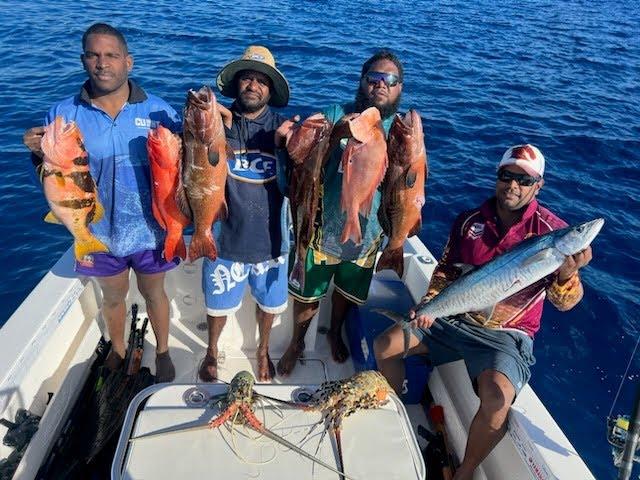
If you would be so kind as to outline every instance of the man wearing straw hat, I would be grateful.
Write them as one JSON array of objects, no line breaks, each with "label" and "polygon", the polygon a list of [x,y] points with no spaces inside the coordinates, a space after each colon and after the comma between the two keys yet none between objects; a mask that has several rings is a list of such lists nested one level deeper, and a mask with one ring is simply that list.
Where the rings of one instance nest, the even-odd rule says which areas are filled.
[{"label": "man wearing straw hat", "polygon": [[287,306],[287,265],[288,239],[283,233],[283,194],[278,185],[277,176],[285,167],[277,164],[275,153],[276,143],[275,131],[287,120],[269,107],[286,107],[289,97],[289,87],[286,79],[277,68],[272,53],[264,46],[249,46],[241,57],[228,63],[217,75],[217,85],[221,95],[235,99],[228,112],[223,110],[227,140],[234,151],[234,156],[228,159],[229,172],[226,185],[227,218],[220,222],[218,236],[219,257],[215,262],[205,258],[203,266],[203,281],[209,334],[208,349],[199,369],[199,376],[202,381],[212,381],[217,378],[218,340],[228,317],[240,308],[246,284],[250,284],[252,296],[256,302],[256,315],[260,337],[257,353],[258,381],[269,381],[275,373],[268,352],[269,337],[274,317],[285,311]]}]

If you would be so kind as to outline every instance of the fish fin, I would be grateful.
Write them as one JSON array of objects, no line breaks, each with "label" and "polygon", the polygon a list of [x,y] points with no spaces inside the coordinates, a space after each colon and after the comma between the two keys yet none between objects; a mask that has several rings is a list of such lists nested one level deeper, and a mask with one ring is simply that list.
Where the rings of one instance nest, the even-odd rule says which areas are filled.
[{"label": "fish fin", "polygon": [[75,256],[77,260],[81,260],[87,255],[94,253],[104,252],[108,252],[109,250],[102,242],[92,235],[85,240],[76,240],[74,244],[74,250]]},{"label": "fish fin", "polygon": [[391,249],[388,247],[384,249],[376,267],[376,271],[387,269],[394,270],[397,274],[399,278],[402,278],[404,270],[403,247],[401,246],[395,249]]},{"label": "fish fin", "polygon": [[539,252],[533,256],[527,259],[521,264],[521,268],[529,266],[537,262],[542,261],[548,258],[552,255],[553,250],[552,248],[548,248]]},{"label": "fish fin", "polygon": [[422,226],[422,222],[421,217],[418,217],[415,224],[409,232],[407,237],[411,237],[420,233]]},{"label": "fish fin", "polygon": [[62,224],[62,223],[55,215],[52,211],[49,211],[45,216],[43,220],[48,223],[55,224]]},{"label": "fish fin", "polygon": [[495,310],[496,305],[494,305],[481,310],[476,311],[484,318],[486,322],[487,321],[491,318]]},{"label": "fish fin", "polygon": [[164,244],[164,255],[166,261],[171,261],[174,257],[179,256],[183,261],[186,257],[186,249],[184,241],[181,230],[178,229],[174,230],[168,230],[167,233]]},{"label": "fish fin", "polygon": [[360,206],[359,211],[359,213],[363,215],[363,217],[368,218],[371,211],[371,209],[373,202],[373,198],[375,194],[376,190],[374,189],[366,198]]},{"label": "fish fin", "polygon": [[94,211],[93,216],[91,223],[96,223],[100,221],[104,217],[105,213],[104,207],[102,205],[98,200],[97,198],[96,198]]},{"label": "fish fin", "polygon": [[362,236],[359,219],[357,211],[352,211],[354,212],[348,215],[341,237],[341,243],[346,243],[350,238],[356,245],[360,245],[362,242]]},{"label": "fish fin", "polygon": [[155,200],[156,199],[152,199],[152,206],[151,204],[153,216],[159,225],[160,225],[163,230],[167,231],[167,227],[163,217],[160,211]]},{"label": "fish fin", "polygon": [[194,234],[189,245],[188,256],[190,261],[192,262],[202,257],[206,257],[214,261],[217,259],[217,248],[211,232],[211,230],[207,230],[202,234]]},{"label": "fish fin", "polygon": [[405,180],[405,185],[407,188],[411,188],[415,185],[417,177],[417,173],[413,170],[411,169],[407,172]]},{"label": "fish fin", "polygon": [[183,185],[181,180],[176,191],[176,198],[175,196],[176,203],[180,211],[184,215],[184,219],[187,220],[187,225],[185,227],[190,223],[193,218],[192,210],[191,210],[186,192]]},{"label": "fish fin", "polygon": [[64,188],[66,184],[66,180],[65,180],[64,176],[58,173],[59,174],[55,174],[54,177],[58,187],[60,188]]}]

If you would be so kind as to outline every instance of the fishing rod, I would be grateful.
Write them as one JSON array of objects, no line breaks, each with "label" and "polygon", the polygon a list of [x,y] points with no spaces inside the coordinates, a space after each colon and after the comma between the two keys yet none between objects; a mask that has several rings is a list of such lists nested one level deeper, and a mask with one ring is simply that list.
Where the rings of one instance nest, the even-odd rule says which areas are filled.
[{"label": "fishing rod", "polygon": [[633,412],[630,421],[630,427],[627,434],[624,445],[624,449],[619,469],[618,480],[628,480],[632,472],[637,447],[640,434],[640,382],[636,389],[636,394]]},{"label": "fishing rod", "polygon": [[609,413],[607,417],[607,440],[612,446],[612,453],[615,467],[618,467],[618,480],[628,480],[632,472],[634,462],[640,462],[640,458],[636,456],[636,452],[640,437],[640,383],[637,384],[635,399],[631,418],[627,415],[619,415],[614,418],[612,413],[619,396],[640,342],[640,335],[638,335],[636,344],[630,358],[620,384]]}]

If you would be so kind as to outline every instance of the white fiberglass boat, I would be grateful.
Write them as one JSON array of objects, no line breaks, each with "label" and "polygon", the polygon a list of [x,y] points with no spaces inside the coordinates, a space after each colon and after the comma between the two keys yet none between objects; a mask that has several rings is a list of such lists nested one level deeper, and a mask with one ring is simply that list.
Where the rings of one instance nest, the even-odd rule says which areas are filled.
[{"label": "white fiberglass boat", "polygon": [[[166,276],[166,288],[171,301],[170,351],[178,372],[174,383],[155,385],[139,393],[129,408],[111,469],[111,478],[175,478],[203,474],[222,479],[258,478],[335,479],[338,475],[265,438],[248,437],[242,430],[236,432],[200,430],[170,434],[154,439],[130,442],[129,437],[179,425],[193,425],[211,418],[201,400],[228,388],[223,384],[197,384],[197,368],[206,348],[207,334],[200,262],[182,264]],[[100,290],[90,279],[77,277],[73,271],[73,257],[71,249],[54,266],[0,330],[0,417],[12,421],[21,407],[43,417],[14,475],[15,479],[36,479],[80,394],[94,360],[96,345],[107,330],[99,316]],[[511,408],[508,433],[477,471],[474,478],[491,480],[558,479],[594,479],[593,475],[530,387],[526,386]],[[421,404],[403,405],[396,397],[380,411],[360,411],[344,421],[343,442],[345,473],[355,479],[423,479],[425,467],[414,432],[418,425],[429,425]],[[355,362],[333,363],[324,334],[329,319],[330,303],[324,300],[308,331],[304,356],[290,377],[255,386],[257,392],[289,400],[299,389],[310,389],[326,380],[342,379],[353,374]],[[458,460],[463,456],[466,433],[479,404],[461,360],[432,370],[428,386],[436,402],[444,407],[448,440]],[[368,304],[395,306],[402,295],[414,303],[423,295],[436,261],[416,236],[405,244],[405,273],[402,283],[392,271],[375,274]],[[258,335],[253,302],[248,293],[240,310],[228,322],[220,340],[219,376],[227,383],[239,370],[255,371],[255,353]],[[266,408],[257,415],[280,434],[326,462],[337,466],[335,452],[328,437],[303,438],[319,417],[299,412]],[[270,343],[270,356],[275,362],[286,349],[292,330],[292,308],[274,322]],[[353,356],[369,361],[372,354],[365,340],[350,339]],[[154,370],[153,335],[147,335],[143,364]],[[145,307],[132,275],[132,286],[127,302]],[[0,460],[9,456],[12,449],[0,444]],[[0,424],[0,439],[8,429]]]}]

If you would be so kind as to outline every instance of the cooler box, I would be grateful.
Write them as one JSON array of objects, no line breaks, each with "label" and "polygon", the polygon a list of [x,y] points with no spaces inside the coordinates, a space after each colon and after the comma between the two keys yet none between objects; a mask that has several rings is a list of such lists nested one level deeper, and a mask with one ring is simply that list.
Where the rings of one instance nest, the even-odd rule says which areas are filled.
[{"label": "cooler box", "polygon": [[[365,305],[354,307],[349,311],[346,323],[346,331],[353,364],[356,371],[371,370],[377,370],[373,346],[373,341],[377,335],[383,332],[393,324],[392,320],[387,317],[371,310],[377,308],[387,309],[400,313],[406,313],[414,304],[412,297],[402,281],[390,279],[378,279],[374,277],[370,288],[369,299]],[[409,404],[419,403],[426,385],[431,368],[430,364],[426,358],[418,356],[405,358],[406,377],[401,398],[404,403]]]}]

